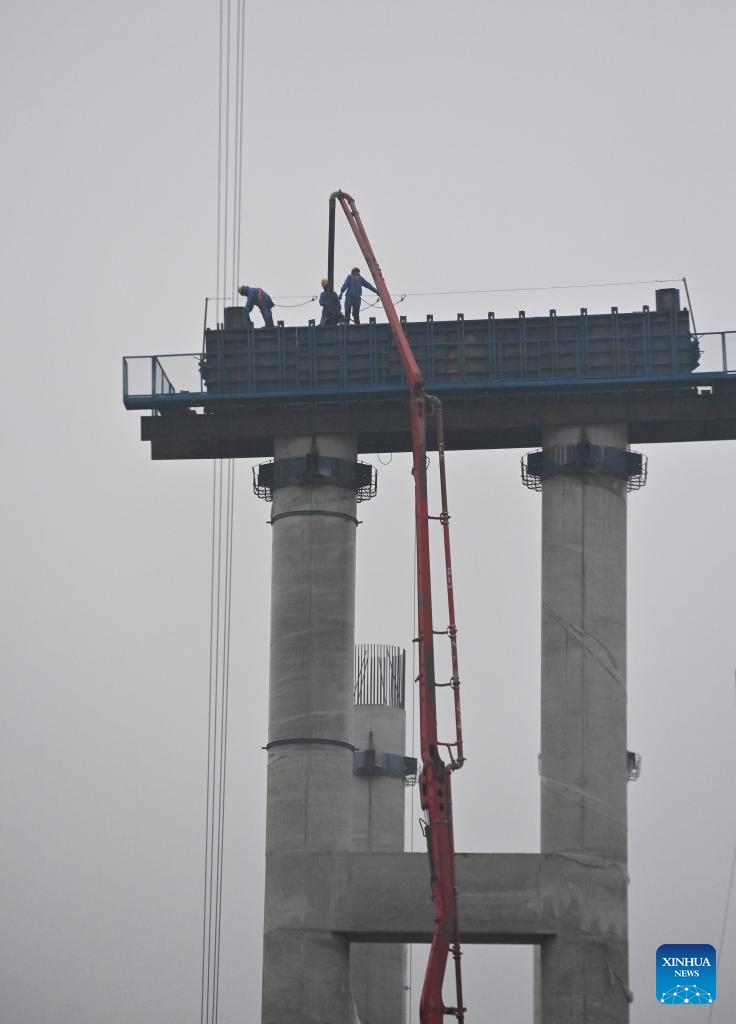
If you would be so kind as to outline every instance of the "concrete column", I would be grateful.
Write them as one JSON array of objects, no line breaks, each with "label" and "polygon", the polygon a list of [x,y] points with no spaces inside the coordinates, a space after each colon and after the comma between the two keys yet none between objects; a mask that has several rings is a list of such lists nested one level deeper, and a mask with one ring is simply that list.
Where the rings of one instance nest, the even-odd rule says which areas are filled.
[{"label": "concrete column", "polygon": [[[349,988],[349,943],[338,936],[294,925],[297,918],[309,920],[309,912],[322,913],[333,897],[333,872],[310,875],[301,855],[315,851],[348,852],[352,846],[352,692],[354,629],[356,498],[354,489],[323,483],[298,483],[273,490],[273,524],[271,642],[262,1023],[272,1024],[347,1024],[353,1016]],[[355,462],[354,437],[277,437],[274,462],[316,451],[321,455]]]},{"label": "concrete column", "polygon": [[[537,1009],[543,1024],[627,1024],[629,1013],[626,883],[627,859],[626,640],[626,479],[590,467],[546,476],[543,483],[542,566],[541,773],[541,852],[564,854],[578,870],[581,864],[590,868],[590,886],[569,885],[569,901],[587,902],[582,918],[587,924],[585,931],[563,932],[543,944],[537,966]],[[546,428],[544,449],[583,442],[625,450],[628,438],[625,425]],[[620,905],[614,913],[597,914],[594,892],[597,885],[620,890]]]},{"label": "concrete column", "polygon": [[[354,743],[360,755],[375,750],[375,768],[355,775],[353,782],[353,850],[357,852],[391,853],[404,851],[405,807],[406,779],[398,773],[397,759],[403,756],[405,745],[405,707],[356,703],[354,713]],[[356,944],[351,945],[350,964],[350,980],[351,990],[362,1024],[406,1024],[407,954],[405,944]]]}]

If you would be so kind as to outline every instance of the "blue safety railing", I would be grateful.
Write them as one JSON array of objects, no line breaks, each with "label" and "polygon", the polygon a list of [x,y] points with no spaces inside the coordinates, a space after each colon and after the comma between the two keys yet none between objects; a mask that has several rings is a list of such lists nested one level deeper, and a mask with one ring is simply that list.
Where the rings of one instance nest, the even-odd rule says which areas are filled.
[{"label": "blue safety railing", "polygon": [[[654,382],[703,384],[736,374],[736,331],[708,332],[696,336],[678,329],[663,330],[654,313],[650,316],[637,314],[508,320],[458,321],[405,323],[406,332],[429,389],[441,394],[501,390],[596,387]],[[387,324],[368,324],[322,328],[311,323],[306,327],[287,327],[280,323],[274,329],[206,330],[203,352],[129,357],[123,359],[123,397],[126,408],[162,410],[178,406],[201,407],[244,401],[342,400],[381,395],[405,395],[405,379]]]},{"label": "blue safety railing", "polygon": [[[202,396],[204,389],[203,377],[200,368],[201,354],[181,353],[162,355],[125,357],[123,361],[123,378],[124,402],[128,407],[128,397],[133,400],[146,399],[153,404],[158,400],[172,400],[178,404],[185,402],[188,395],[194,395],[193,404],[201,404],[196,400]],[[173,376],[176,381],[176,387],[172,380]],[[150,407],[136,405],[135,407]]]}]

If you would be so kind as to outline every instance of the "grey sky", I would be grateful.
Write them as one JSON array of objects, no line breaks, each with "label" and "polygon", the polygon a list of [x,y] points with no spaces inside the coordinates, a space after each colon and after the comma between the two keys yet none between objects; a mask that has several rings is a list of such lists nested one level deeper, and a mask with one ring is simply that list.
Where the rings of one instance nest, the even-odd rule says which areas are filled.
[{"label": "grey sky", "polygon": [[[5,394],[0,752],[0,1020],[13,1024],[145,1024],[198,1020],[207,710],[211,464],[153,464],[121,399],[121,355],[199,350],[204,296],[215,290],[217,152],[218,6],[215,2],[5,0],[0,15],[0,202]],[[248,0],[242,275],[278,297],[315,294],[324,271],[328,195],[339,186],[355,196],[392,293],[427,292],[688,277],[699,331],[733,329],[734,7],[727,0],[491,3],[379,0],[370,4]],[[643,754],[642,777],[629,791],[632,1023],[647,1024],[668,1014],[653,999],[655,949],[663,942],[719,942],[734,841],[734,614],[733,443],[650,447],[649,483],[629,504],[629,747]],[[451,455],[449,473],[468,763],[455,786],[457,848],[470,850],[531,850],[538,844],[539,498],[521,488],[518,452]],[[221,1022],[257,1020],[259,1000],[270,535],[267,508],[250,494],[250,463],[238,471]],[[405,457],[379,467],[379,497],[360,509],[357,639],[410,644],[412,613],[412,491]],[[409,317],[560,312],[637,308],[654,299],[654,284],[612,288],[416,298],[399,307]],[[527,1024],[531,1018],[531,958],[526,950],[473,949],[465,957],[469,1020]],[[727,1024],[736,1008],[736,922],[731,914],[713,1023]],[[345,225],[338,225],[337,275],[360,259]],[[287,323],[303,322],[316,309],[276,310]]]}]

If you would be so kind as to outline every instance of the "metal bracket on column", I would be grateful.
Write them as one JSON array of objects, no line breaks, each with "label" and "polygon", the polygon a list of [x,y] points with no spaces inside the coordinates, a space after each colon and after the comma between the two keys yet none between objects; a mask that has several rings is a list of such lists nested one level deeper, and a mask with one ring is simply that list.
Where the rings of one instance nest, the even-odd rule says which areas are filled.
[{"label": "metal bracket on column", "polygon": [[638,490],[645,484],[647,475],[647,456],[624,449],[583,442],[551,447],[528,453],[522,458],[521,465],[522,482],[529,489],[540,492],[544,479],[557,474],[580,475],[607,475],[626,479],[628,492]]},{"label": "metal bracket on column", "polygon": [[358,502],[369,500],[377,494],[377,470],[371,465],[319,454],[313,451],[303,455],[285,458],[262,464],[253,468],[253,489],[256,496],[271,502],[273,491],[281,487],[300,485],[331,485],[355,491]]},{"label": "metal bracket on column", "polygon": [[418,759],[398,754],[385,753],[371,748],[366,750],[355,750],[353,754],[353,774],[365,777],[385,776],[406,779],[408,783],[413,783],[416,779]]}]

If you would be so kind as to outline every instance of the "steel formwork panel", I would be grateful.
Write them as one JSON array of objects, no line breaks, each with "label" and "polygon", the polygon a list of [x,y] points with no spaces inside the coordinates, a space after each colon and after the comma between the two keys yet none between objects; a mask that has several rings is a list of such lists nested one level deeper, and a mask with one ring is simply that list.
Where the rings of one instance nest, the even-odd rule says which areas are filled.
[{"label": "steel formwork panel", "polygon": [[[691,335],[687,310],[675,314],[645,310],[638,313],[566,316],[502,319],[435,321],[404,323],[404,328],[428,387],[448,388],[557,380],[623,379],[682,375],[690,372],[698,365],[699,347]],[[278,327],[271,329],[220,329],[206,331],[202,361],[203,398],[236,399],[342,392],[346,394],[399,389],[404,383],[403,370],[388,325],[371,322],[365,325],[329,327]]]}]

